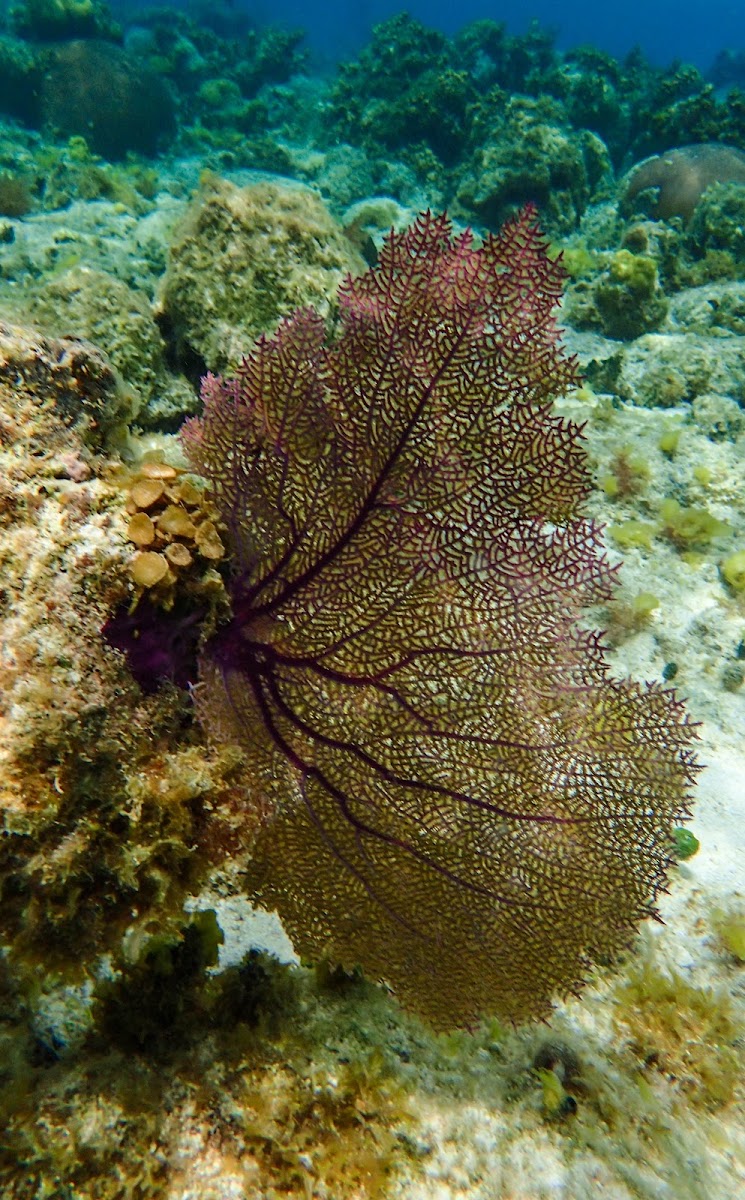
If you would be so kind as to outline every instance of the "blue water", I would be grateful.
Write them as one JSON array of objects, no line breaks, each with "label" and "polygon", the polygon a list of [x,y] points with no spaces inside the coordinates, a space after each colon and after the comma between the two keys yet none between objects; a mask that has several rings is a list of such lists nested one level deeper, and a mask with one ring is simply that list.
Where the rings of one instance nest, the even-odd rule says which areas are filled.
[{"label": "blue water", "polygon": [[[525,6],[502,0],[416,0],[398,4],[395,0],[176,0],[169,6],[229,24],[279,24],[307,30],[307,44],[319,60],[335,61],[358,52],[368,39],[372,25],[404,10],[425,24],[452,36],[469,21],[488,18],[504,23],[511,34],[524,33],[533,18],[556,33],[556,44],[561,50],[588,42],[620,58],[638,45],[653,64],[664,66],[679,58],[706,70],[721,50],[745,51],[745,5],[742,0],[658,0],[651,4],[642,0],[628,0],[623,4],[593,0],[567,0],[562,5],[549,0],[533,0]],[[129,23],[136,12],[153,4],[168,8],[164,0],[111,0],[111,9],[126,15]]]},{"label": "blue water", "polygon": [[549,0],[532,0],[528,5],[500,0],[411,0],[407,5],[388,0],[235,0],[228,6],[237,12],[244,11],[265,22],[280,21],[307,29],[309,44],[323,56],[334,57],[357,50],[366,40],[371,25],[403,9],[430,26],[452,35],[468,21],[487,17],[506,23],[510,33],[523,33],[532,17],[557,31],[557,43],[562,49],[588,41],[618,56],[623,55],[638,43],[650,60],[662,66],[679,57],[706,69],[720,49],[745,49],[745,6],[741,0],[628,0],[623,4],[593,0],[566,0],[562,5]]}]

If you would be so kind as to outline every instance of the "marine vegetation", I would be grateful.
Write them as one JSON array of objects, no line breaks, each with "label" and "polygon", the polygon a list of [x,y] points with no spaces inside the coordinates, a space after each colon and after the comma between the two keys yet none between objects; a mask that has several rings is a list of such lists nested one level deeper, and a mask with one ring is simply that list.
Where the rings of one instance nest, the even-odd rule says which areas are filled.
[{"label": "marine vegetation", "polygon": [[108,5],[100,0],[18,0],[10,6],[10,26],[22,36],[45,41],[102,36],[115,38],[121,34],[112,17]]},{"label": "marine vegetation", "polygon": [[261,337],[232,379],[209,375],[203,385],[204,417],[187,422],[182,440],[193,467],[205,477],[233,557],[232,616],[208,639],[201,656],[198,713],[213,738],[242,745],[251,807],[264,815],[244,875],[252,898],[278,911],[299,952],[386,980],[403,1002],[441,1027],[472,1022],[485,1011],[515,1021],[546,1014],[553,996],[579,987],[592,961],[620,950],[653,906],[675,856],[673,831],[685,816],[693,776],[692,727],[673,691],[608,677],[601,636],[580,623],[586,606],[611,596],[614,576],[600,549],[598,528],[582,514],[590,483],[579,427],[554,415],[550,399],[578,381],[576,363],[561,351],[553,314],[564,276],[561,264],[550,258],[530,207],[478,247],[470,230],[453,237],[448,219],[425,214],[405,233],[389,235],[377,266],[340,287],[338,329],[329,343],[324,319],[307,307],[282,321],[274,337]]}]

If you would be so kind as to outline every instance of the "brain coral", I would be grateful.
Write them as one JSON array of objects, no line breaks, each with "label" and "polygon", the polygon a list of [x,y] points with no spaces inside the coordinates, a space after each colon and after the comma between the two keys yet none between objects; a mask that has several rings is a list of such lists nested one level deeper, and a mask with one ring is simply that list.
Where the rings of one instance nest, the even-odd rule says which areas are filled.
[{"label": "brain coral", "polygon": [[174,105],[170,94],[158,76],[142,67],[137,60],[113,44],[102,40],[89,39],[63,43],[48,52],[45,70],[40,89],[40,105],[43,124],[50,130],[67,136],[83,135],[92,149],[109,159],[121,159],[130,151],[153,154],[162,138],[172,133],[174,126]]},{"label": "brain coral", "polygon": [[648,189],[657,189],[657,198],[653,212],[656,217],[666,218],[679,216],[688,222],[705,190],[714,183],[745,183],[745,153],[733,147],[711,143],[684,146],[647,159],[634,167],[627,178],[622,199],[623,206],[629,208],[640,193]]}]

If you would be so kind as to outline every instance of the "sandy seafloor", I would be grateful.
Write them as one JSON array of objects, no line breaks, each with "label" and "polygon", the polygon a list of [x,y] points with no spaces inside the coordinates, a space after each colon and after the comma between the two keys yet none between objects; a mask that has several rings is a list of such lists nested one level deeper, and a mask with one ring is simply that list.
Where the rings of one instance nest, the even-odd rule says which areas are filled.
[{"label": "sandy seafloor", "polygon": [[[623,635],[611,657],[614,671],[660,681],[665,663],[677,663],[675,684],[700,727],[698,754],[705,769],[700,776],[691,826],[701,850],[673,872],[669,893],[659,902],[664,924],[647,923],[636,951],[619,968],[602,968],[581,998],[560,1005],[549,1027],[505,1032],[501,1041],[484,1031],[437,1039],[413,1027],[388,1000],[347,1005],[343,1018],[349,1046],[362,1031],[368,1048],[377,1038],[408,1041],[403,1084],[406,1114],[390,1118],[405,1152],[393,1157],[384,1181],[373,1190],[362,1181],[321,1186],[322,1171],[309,1168],[306,1196],[333,1200],[378,1195],[404,1200],[523,1200],[650,1197],[656,1200],[734,1200],[745,1193],[745,1088],[741,1077],[726,1103],[710,1102],[699,1086],[701,1072],[717,1071],[717,1025],[681,1004],[681,1028],[673,1028],[668,1017],[653,1031],[659,1068],[650,1067],[640,1084],[633,1048],[651,1009],[641,1002],[631,1015],[620,1012],[619,982],[637,963],[653,961],[660,973],[734,1006],[742,1032],[726,1050],[745,1065],[745,974],[716,933],[718,913],[745,915],[745,687],[723,687],[722,670],[745,635],[744,599],[722,587],[718,564],[725,555],[745,546],[745,429],[729,440],[712,441],[690,418],[689,407],[658,409],[622,404],[609,424],[601,415],[606,398],[586,389],[561,401],[561,411],[587,422],[588,452],[598,472],[620,444],[655,460],[644,501],[652,507],[699,464],[709,465],[712,479],[693,497],[731,527],[695,564],[687,563],[666,539],[626,552],[618,600],[651,589],[661,602],[645,626]],[[9,258],[48,270],[51,244],[74,250],[81,263],[132,280],[138,257],[165,243],[186,202],[163,193],[154,211],[139,219],[101,201],[15,222],[16,240],[7,250]],[[179,1166],[158,1193],[168,1200],[224,1200],[285,1195],[249,1170],[255,1151],[229,1117],[191,1111],[179,1097],[159,1151]],[[530,1073],[531,1053],[541,1038],[571,1043],[585,1066],[576,1115],[554,1120],[543,1111],[541,1087]],[[194,906],[214,907],[226,936],[220,964],[235,963],[248,945],[266,945],[290,952],[269,921],[252,918],[244,900],[223,890],[194,898]],[[671,337],[683,358],[690,348],[717,355],[717,343],[678,326],[673,319],[663,332],[643,340],[647,357]],[[636,497],[618,505],[598,490],[591,503],[593,514],[610,523],[638,515]],[[676,424],[683,428],[680,448],[672,459],[655,456],[660,434]],[[583,357],[594,351],[586,337],[567,334],[568,345]],[[326,1047],[319,1047],[316,1068],[333,1085]],[[55,1184],[48,1196],[97,1196],[96,1189],[67,1191]],[[0,308],[12,307],[13,285],[3,283]],[[105,1147],[106,1121],[95,1134]],[[702,1062],[711,1051],[714,1065]]]}]

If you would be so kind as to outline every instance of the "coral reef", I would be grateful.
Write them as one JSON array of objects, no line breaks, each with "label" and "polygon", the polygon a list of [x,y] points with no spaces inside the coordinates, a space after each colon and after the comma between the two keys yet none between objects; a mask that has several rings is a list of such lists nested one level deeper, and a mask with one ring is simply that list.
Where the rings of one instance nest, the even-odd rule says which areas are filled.
[{"label": "coral reef", "polygon": [[[341,136],[349,138],[361,134],[369,147],[380,145],[393,149],[410,142],[426,141],[434,149],[430,138],[440,142],[441,134],[433,120],[448,89],[445,82],[451,69],[446,38],[404,12],[374,27],[369,45],[363,49],[358,61],[342,65],[333,93],[332,117]],[[446,143],[459,133],[463,137],[462,110],[453,113],[441,111]],[[406,136],[409,108],[413,108],[411,134]],[[461,76],[461,93],[468,83]],[[430,101],[427,96],[428,87],[434,95]]]},{"label": "coral reef", "polygon": [[609,173],[610,163],[605,148],[598,138],[586,131],[575,132],[567,128],[559,105],[517,97],[508,99],[500,92],[483,103],[472,133],[473,151],[460,176],[455,211],[461,215],[475,214],[479,222],[496,229],[517,207],[531,200],[540,207],[546,226],[553,232],[567,232],[575,227],[602,178]]},{"label": "coral reef", "polygon": [[104,0],[14,0],[10,7],[10,23],[12,28],[22,36],[43,41],[79,38],[106,37],[115,38],[121,33],[112,17],[109,6]]},{"label": "coral reef", "polygon": [[660,72],[652,71],[637,55],[637,76],[632,98],[632,143],[630,147],[632,160],[685,145],[720,142],[745,149],[744,111],[740,92],[736,87],[721,97],[693,65],[685,63],[672,63],[670,67]]},{"label": "coral reef", "polygon": [[[745,688],[745,520],[741,466],[745,449],[745,185],[695,180],[692,215],[656,210],[663,184],[622,203],[629,164],[702,146],[729,169],[745,153],[745,112],[734,51],[707,78],[685,63],[654,67],[636,50],[620,61],[590,45],[563,51],[538,24],[516,37],[494,21],[473,22],[452,39],[403,14],[379,25],[358,57],[322,73],[307,59],[299,32],[255,27],[241,6],[192,2],[143,8],[119,31],[100,0],[14,0],[0,36],[0,815],[0,1193],[9,1200],[212,1200],[238,1194],[339,1200],[572,1196],[573,1200],[729,1197],[745,1193],[743,693]],[[334,295],[342,275],[376,264],[388,228],[403,230],[422,209],[447,207],[456,220],[495,227],[526,199],[537,200],[570,281],[561,309],[563,343],[587,377],[556,402],[559,414],[583,429],[587,518],[598,522],[619,587],[586,616],[605,631],[610,679],[674,681],[699,725],[702,772],[693,832],[673,825],[668,886],[655,901],[666,924],[646,922],[630,953],[585,971],[581,998],[558,999],[546,1023],[505,1029],[495,1020],[437,1037],[382,987],[326,961],[302,967],[269,916],[249,909],[274,808],[252,779],[250,744],[206,743],[192,705],[200,655],[231,622],[233,539],[171,436],[199,404],[197,381],[205,366],[233,371],[255,336],[271,332],[298,303],[322,309],[326,350],[344,324]],[[150,135],[153,107],[131,133],[132,103],[109,111],[104,142],[82,127],[69,138],[60,71],[61,118],[45,125],[39,103],[47,70],[77,37],[98,39],[98,79],[123,55],[166,101],[170,114],[162,142]],[[383,729],[390,711],[352,695],[348,726]],[[299,715],[332,720],[323,679]],[[428,811],[427,834],[447,845],[450,826]],[[401,522],[411,518],[412,494],[395,497]],[[464,906],[464,930],[476,927],[479,901]],[[432,951],[427,987],[447,962]],[[542,687],[552,679],[538,638]],[[292,745],[307,758],[314,746],[298,734]],[[344,393],[344,423],[359,393]],[[330,896],[340,872],[321,873]],[[255,951],[270,946],[289,967]]]}]

